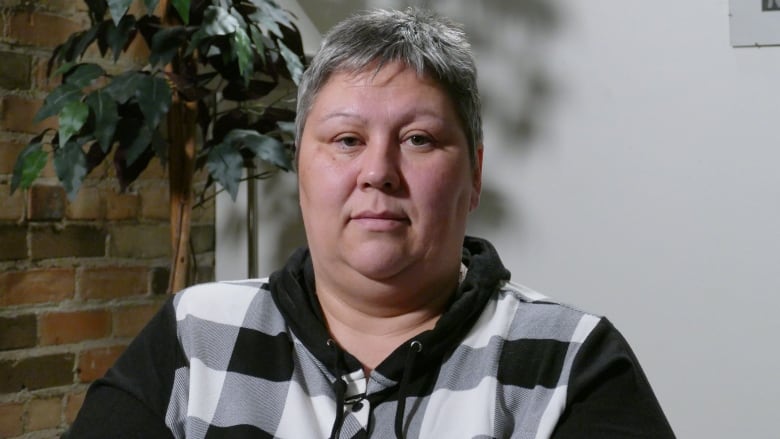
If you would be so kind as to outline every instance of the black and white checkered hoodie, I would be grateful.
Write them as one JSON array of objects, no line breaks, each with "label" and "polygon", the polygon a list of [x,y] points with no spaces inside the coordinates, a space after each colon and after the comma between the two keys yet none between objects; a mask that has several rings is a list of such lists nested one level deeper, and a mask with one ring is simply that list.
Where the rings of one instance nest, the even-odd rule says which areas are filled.
[{"label": "black and white checkered hoodie", "polygon": [[174,296],[135,340],[111,370],[92,386],[68,438],[367,438],[674,438],[673,434],[633,353],[623,338],[606,319],[565,306],[509,281],[509,275],[491,244],[481,239],[466,238],[462,258],[468,271],[450,305],[432,330],[425,331],[397,348],[366,377],[359,362],[330,339],[316,295],[311,260],[305,248],[295,253],[283,269],[264,280],[205,284],[192,287]]}]

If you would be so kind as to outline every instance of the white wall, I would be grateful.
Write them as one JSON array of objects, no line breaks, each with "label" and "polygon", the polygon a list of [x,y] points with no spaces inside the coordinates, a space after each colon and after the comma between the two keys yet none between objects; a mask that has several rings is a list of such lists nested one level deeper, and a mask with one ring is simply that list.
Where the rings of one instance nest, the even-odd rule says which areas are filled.
[{"label": "white wall", "polygon": [[[472,1],[448,2],[439,7],[474,31],[486,102],[485,200],[470,230],[495,242],[515,280],[568,303],[608,316],[621,329],[636,351],[679,438],[777,438],[775,416],[780,404],[780,355],[778,349],[780,294],[780,125],[777,120],[780,97],[780,48],[730,48],[727,0],[660,0],[652,2],[616,0],[485,1],[479,10]],[[517,9],[518,4],[532,5],[536,10]],[[316,11],[308,12],[316,24]]]}]

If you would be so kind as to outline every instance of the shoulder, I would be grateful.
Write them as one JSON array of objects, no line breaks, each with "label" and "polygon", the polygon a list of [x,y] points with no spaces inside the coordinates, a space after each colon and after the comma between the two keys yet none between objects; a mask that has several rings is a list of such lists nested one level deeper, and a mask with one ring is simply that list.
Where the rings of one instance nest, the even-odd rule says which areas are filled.
[{"label": "shoulder", "polygon": [[239,326],[242,322],[244,317],[254,303],[264,296],[270,297],[267,279],[252,279],[237,281],[225,281],[200,284],[189,287],[176,294],[173,300],[173,305],[177,322],[191,317],[214,322]]},{"label": "shoulder", "polygon": [[562,342],[582,343],[604,319],[602,316],[584,311],[575,307],[559,302],[547,296],[522,285],[511,282],[506,282],[499,291],[496,297],[496,307],[498,311],[511,314],[511,320],[505,336],[509,339],[526,338],[556,340]]}]

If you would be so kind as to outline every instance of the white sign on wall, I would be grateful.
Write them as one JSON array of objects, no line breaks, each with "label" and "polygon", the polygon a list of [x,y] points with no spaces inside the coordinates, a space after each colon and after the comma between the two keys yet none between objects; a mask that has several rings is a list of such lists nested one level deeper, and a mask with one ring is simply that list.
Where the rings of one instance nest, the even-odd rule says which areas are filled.
[{"label": "white sign on wall", "polygon": [[730,0],[730,11],[731,45],[735,47],[748,46],[780,45],[780,0]]}]

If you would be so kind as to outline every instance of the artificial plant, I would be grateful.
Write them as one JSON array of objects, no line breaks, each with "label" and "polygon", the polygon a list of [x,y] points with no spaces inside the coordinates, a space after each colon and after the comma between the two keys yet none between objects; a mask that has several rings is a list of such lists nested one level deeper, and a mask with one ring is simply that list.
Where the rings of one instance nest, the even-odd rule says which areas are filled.
[{"label": "artificial plant", "polygon": [[[11,183],[11,191],[31,186],[51,156],[56,174],[71,199],[75,197],[86,175],[105,160],[112,160],[120,190],[126,190],[156,155],[167,168],[170,183],[171,225],[173,256],[169,289],[173,292],[185,287],[189,253],[190,214],[193,204],[193,171],[204,168],[208,171],[207,188],[217,181],[235,199],[245,168],[250,176],[258,175],[258,160],[284,170],[291,169],[294,92],[303,69],[303,50],[300,34],[289,13],[272,0],[136,0],[86,0],[91,28],[73,34],[54,50],[48,65],[52,76],[61,75],[61,83],[48,94],[34,121],[56,116],[59,120],[58,130],[47,129],[31,139],[18,156]],[[112,75],[98,63],[84,61],[84,54],[94,44],[102,57],[112,56],[115,63],[138,37],[148,46],[148,58],[136,68]]]}]

